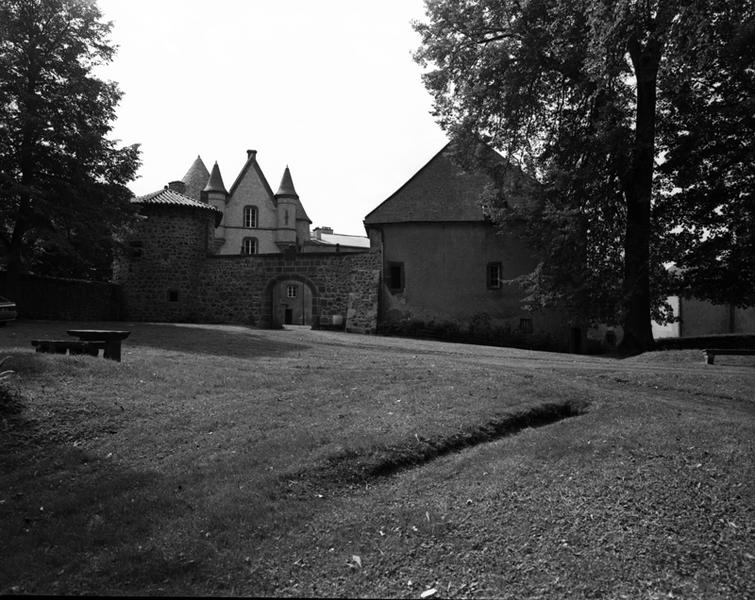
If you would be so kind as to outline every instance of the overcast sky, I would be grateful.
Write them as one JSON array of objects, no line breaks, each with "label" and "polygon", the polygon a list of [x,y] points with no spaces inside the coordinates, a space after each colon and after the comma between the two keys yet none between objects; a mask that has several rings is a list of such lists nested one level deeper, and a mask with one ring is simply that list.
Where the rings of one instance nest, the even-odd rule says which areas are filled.
[{"label": "overcast sky", "polygon": [[124,144],[141,143],[143,166],[131,188],[138,196],[161,188],[171,180],[181,179],[198,154],[209,169],[218,161],[226,188],[230,188],[245,161],[247,148],[258,150],[257,159],[275,193],[286,165],[290,167],[294,184],[314,226],[332,226],[337,233],[364,234],[362,218],[398,188],[443,146],[447,139],[431,115],[432,102],[421,81],[421,68],[411,58],[420,41],[410,22],[424,17],[423,0],[103,0],[97,1],[106,19],[113,22],[112,41],[120,47],[113,63],[104,70],[103,76],[118,82],[124,93],[113,135]]}]

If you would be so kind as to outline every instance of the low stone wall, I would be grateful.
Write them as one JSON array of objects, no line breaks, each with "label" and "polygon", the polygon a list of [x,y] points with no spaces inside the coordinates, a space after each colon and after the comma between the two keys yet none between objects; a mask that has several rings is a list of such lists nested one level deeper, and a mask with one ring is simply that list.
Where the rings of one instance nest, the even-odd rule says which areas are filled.
[{"label": "low stone wall", "polygon": [[272,304],[274,286],[281,281],[296,281],[308,286],[312,293],[312,328],[332,325],[334,315],[343,317],[346,330],[357,332],[375,332],[377,324],[377,303],[381,261],[379,253],[349,254],[315,254],[237,256],[233,255],[210,256],[204,262],[199,277],[196,312],[199,320],[207,322],[242,322],[264,327],[272,327],[277,325]]},{"label": "low stone wall", "polygon": [[[282,281],[296,281],[308,286],[312,293],[312,328],[332,326],[334,315],[343,317],[342,327],[349,331],[370,333],[377,329],[378,293],[382,261],[379,251],[363,253],[326,253],[251,255],[209,255],[196,262],[190,272],[184,273],[177,269],[156,280],[154,262],[146,259],[131,263],[130,276],[122,278],[127,318],[137,320],[237,323],[245,323],[261,327],[278,327],[273,308],[273,288]],[[171,298],[170,290],[177,293]]]},{"label": "low stone wall", "polygon": [[12,278],[6,271],[0,271],[0,294],[14,301],[20,317],[38,319],[98,321],[118,320],[122,317],[121,304],[121,291],[118,285],[102,282],[46,277],[24,274]]}]

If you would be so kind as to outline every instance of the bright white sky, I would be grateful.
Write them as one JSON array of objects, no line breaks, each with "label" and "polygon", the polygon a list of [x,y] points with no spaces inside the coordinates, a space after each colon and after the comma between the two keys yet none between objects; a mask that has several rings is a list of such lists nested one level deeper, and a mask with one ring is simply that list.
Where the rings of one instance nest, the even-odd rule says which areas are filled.
[{"label": "bright white sky", "polygon": [[286,165],[290,167],[294,185],[314,226],[332,226],[337,233],[364,235],[362,219],[420,168],[446,143],[446,137],[431,115],[432,102],[420,79],[421,69],[411,58],[420,41],[409,21],[424,18],[423,0],[98,0],[105,19],[113,22],[112,41],[120,47],[114,61],[101,75],[118,82],[123,92],[113,135],[124,144],[141,143],[143,165],[131,189],[137,196],[160,189],[171,180],[182,178],[198,154],[209,169],[218,161],[225,185],[229,189],[246,160],[246,149],[257,149],[257,159],[275,193]]}]

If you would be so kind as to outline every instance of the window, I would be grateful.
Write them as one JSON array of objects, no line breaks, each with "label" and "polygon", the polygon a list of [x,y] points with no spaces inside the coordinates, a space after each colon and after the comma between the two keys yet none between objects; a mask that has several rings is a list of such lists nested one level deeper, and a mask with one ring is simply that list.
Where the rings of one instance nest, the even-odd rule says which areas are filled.
[{"label": "window", "polygon": [[295,298],[297,295],[297,286],[295,285],[288,285],[287,288],[287,297],[290,298]]},{"label": "window", "polygon": [[245,206],[243,214],[243,227],[248,228],[254,228],[258,227],[258,218],[257,207],[253,206]]},{"label": "window", "polygon": [[257,239],[255,238],[244,238],[242,242],[241,255],[248,255],[255,254],[258,252]]},{"label": "window", "polygon": [[404,290],[404,264],[400,262],[389,262],[386,276],[388,288],[392,291],[399,292]]},{"label": "window", "polygon": [[531,318],[521,318],[519,325],[519,330],[524,333],[533,333],[533,324]]},{"label": "window", "polygon": [[178,291],[176,290],[168,290],[167,295],[169,303],[170,302],[178,302]]},{"label": "window", "polygon": [[500,289],[502,285],[502,264],[499,262],[493,262],[487,264],[487,289]]}]

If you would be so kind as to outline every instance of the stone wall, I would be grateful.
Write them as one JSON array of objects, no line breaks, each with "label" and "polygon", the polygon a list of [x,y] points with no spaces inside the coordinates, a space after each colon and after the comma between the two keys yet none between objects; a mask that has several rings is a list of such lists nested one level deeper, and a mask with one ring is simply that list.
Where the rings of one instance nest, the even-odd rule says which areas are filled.
[{"label": "stone wall", "polygon": [[98,321],[117,320],[121,318],[121,298],[119,286],[109,283],[70,279],[46,277],[24,274],[11,278],[6,271],[0,271],[0,295],[15,301],[20,317],[37,319]]},{"label": "stone wall", "polygon": [[209,212],[189,208],[166,206],[153,206],[148,209],[135,234],[129,239],[130,247],[127,252],[114,266],[114,281],[123,287],[124,311],[128,318],[136,320],[154,320],[167,321],[196,320],[201,311],[197,299],[199,269],[207,254],[209,224],[214,217]]},{"label": "stone wall", "polygon": [[379,292],[381,283],[382,257],[380,250],[373,250],[366,254],[358,254],[350,255],[350,290],[348,298],[345,327],[347,332],[374,333],[377,327],[379,310]]},{"label": "stone wall", "polygon": [[122,286],[125,318],[137,320],[242,323],[263,327],[278,327],[283,322],[272,304],[276,285],[283,281],[300,282],[310,290],[312,299],[312,326],[316,328],[337,325],[353,332],[374,332],[377,327],[378,290],[382,265],[381,253],[378,249],[362,253],[324,253],[240,255],[208,255],[207,228],[210,217],[203,211],[163,206],[149,208],[135,235],[130,240],[131,252],[119,260],[115,269],[115,280]]},{"label": "stone wall", "polygon": [[208,256],[203,263],[199,277],[198,296],[199,312],[198,319],[204,322],[242,322],[264,327],[275,327],[281,325],[272,305],[274,288],[280,281],[297,281],[307,286],[312,293],[312,321],[313,329],[333,325],[335,316],[341,317],[347,330],[358,332],[374,332],[376,328],[378,289],[381,266],[380,254],[376,251],[362,254],[332,254],[256,255],[252,256],[222,255]]}]

